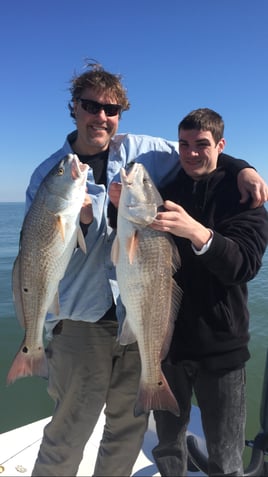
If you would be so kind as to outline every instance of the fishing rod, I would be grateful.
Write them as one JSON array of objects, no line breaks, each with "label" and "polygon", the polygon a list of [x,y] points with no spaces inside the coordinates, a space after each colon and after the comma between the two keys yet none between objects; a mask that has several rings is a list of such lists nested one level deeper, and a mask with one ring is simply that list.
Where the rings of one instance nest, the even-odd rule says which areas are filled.
[{"label": "fishing rod", "polygon": [[[268,350],[266,356],[266,361],[263,381],[262,394],[260,409],[260,431],[253,440],[245,440],[245,446],[252,448],[250,462],[244,472],[243,477],[247,477],[268,476],[268,460],[264,460],[268,455]],[[193,435],[189,434],[187,437],[188,459],[188,469],[192,471],[200,471],[208,475],[208,454],[201,448],[197,438]]]}]

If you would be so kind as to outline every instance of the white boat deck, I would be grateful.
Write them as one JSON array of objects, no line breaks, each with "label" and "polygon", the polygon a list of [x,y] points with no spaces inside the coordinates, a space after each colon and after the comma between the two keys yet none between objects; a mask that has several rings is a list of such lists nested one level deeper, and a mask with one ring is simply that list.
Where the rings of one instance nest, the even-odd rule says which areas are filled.
[{"label": "white boat deck", "polygon": [[[0,474],[4,476],[14,477],[19,475],[30,476],[32,471],[42,438],[44,426],[48,423],[51,417],[43,419],[10,431],[0,434]],[[155,430],[153,417],[151,416],[149,422],[148,430],[145,435],[144,443],[137,460],[134,466],[132,476],[138,477],[147,476],[145,477],[159,476],[157,468],[153,460],[151,452],[152,448],[156,445],[157,441]],[[104,414],[101,415],[95,429],[84,450],[84,456],[78,471],[77,476],[91,476],[93,471],[98,448],[102,435],[104,420]],[[189,432],[200,436],[200,423],[199,412],[197,408],[193,407]],[[197,472],[189,472],[188,476],[192,475],[197,476],[204,474]]]}]

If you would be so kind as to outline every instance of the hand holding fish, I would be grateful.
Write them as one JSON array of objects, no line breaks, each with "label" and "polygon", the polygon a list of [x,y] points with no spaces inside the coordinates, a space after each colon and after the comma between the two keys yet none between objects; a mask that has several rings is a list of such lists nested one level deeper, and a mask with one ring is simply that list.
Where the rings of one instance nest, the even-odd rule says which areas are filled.
[{"label": "hand holding fish", "polygon": [[165,211],[158,212],[151,226],[155,230],[165,232],[169,232],[176,236],[183,237],[190,240],[196,249],[200,250],[208,241],[211,237],[211,230],[205,227],[200,223],[194,219],[187,213],[183,207],[171,201],[166,200],[164,203]]},{"label": "hand holding fish", "polygon": [[110,200],[115,207],[118,208],[119,204],[120,197],[122,188],[122,184],[119,182],[113,182],[110,184],[109,193]]},{"label": "hand holding fish", "polygon": [[87,192],[85,195],[84,201],[81,208],[80,215],[80,222],[84,224],[91,224],[93,220],[93,216],[92,201],[90,196]]}]

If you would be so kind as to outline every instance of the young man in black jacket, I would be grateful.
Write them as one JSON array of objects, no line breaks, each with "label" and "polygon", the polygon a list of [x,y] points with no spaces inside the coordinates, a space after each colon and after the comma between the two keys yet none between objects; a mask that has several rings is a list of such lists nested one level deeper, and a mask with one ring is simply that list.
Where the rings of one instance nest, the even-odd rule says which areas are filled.
[{"label": "young man in black jacket", "polygon": [[268,215],[265,207],[251,208],[249,202],[241,204],[235,177],[222,166],[221,158],[225,143],[223,136],[224,124],[220,115],[209,109],[198,109],[185,117],[179,125],[179,149],[182,168],[173,182],[161,193],[165,201],[165,211],[158,214],[153,226],[157,230],[167,231],[172,233],[181,256],[181,267],[175,276],[184,293],[168,357],[162,366],[180,406],[181,414],[179,418],[165,411],[154,412],[159,442],[152,452],[162,476],[185,476],[187,467],[186,430],[189,422],[192,395],[194,391],[201,411],[202,423],[208,451],[209,475],[243,475],[242,453],[244,448],[246,412],[245,395],[245,363],[250,357],[248,348],[249,334],[249,314],[247,304],[247,282],[255,277],[261,266],[262,260],[268,241]]}]

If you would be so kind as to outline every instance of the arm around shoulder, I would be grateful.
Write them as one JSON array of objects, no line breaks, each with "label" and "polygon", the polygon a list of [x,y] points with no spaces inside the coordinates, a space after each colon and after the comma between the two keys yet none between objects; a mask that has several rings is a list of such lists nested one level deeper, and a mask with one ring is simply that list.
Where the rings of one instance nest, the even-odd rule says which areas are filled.
[{"label": "arm around shoulder", "polygon": [[252,166],[251,166],[244,160],[235,158],[223,153],[219,155],[218,164],[223,167],[230,171],[233,175],[237,176],[237,185],[241,196],[240,203],[246,203],[250,196],[252,198],[251,207],[252,208],[260,207],[262,205],[268,200],[268,186],[264,180]]}]

